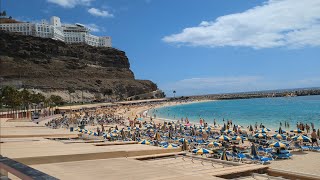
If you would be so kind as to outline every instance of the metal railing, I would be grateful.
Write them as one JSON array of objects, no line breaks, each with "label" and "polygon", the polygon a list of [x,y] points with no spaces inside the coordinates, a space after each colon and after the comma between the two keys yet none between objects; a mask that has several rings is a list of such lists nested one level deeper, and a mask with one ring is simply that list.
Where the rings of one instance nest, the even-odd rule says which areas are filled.
[{"label": "metal railing", "polygon": [[0,175],[1,179],[9,179],[8,177],[9,173],[21,179],[28,180],[57,180],[57,178],[51,176],[35,169],[6,157],[4,157],[0,155]]}]

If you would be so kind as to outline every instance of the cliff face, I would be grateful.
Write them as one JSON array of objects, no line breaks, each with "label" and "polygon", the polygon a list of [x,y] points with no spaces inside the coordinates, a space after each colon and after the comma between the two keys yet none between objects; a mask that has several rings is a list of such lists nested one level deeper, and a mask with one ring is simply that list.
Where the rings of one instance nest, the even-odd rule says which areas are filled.
[{"label": "cliff face", "polygon": [[75,44],[69,45],[62,42],[49,39],[28,36],[24,36],[0,31],[0,83],[5,84],[19,84],[28,89],[38,89],[44,91],[53,91],[57,90],[62,91],[71,88],[84,91],[91,93],[98,93],[102,94],[111,90],[114,97],[126,97],[149,92],[156,90],[157,86],[153,82],[146,80],[136,80],[133,73],[130,69],[130,64],[127,57],[124,52],[113,48],[101,47],[94,47],[83,44]]}]

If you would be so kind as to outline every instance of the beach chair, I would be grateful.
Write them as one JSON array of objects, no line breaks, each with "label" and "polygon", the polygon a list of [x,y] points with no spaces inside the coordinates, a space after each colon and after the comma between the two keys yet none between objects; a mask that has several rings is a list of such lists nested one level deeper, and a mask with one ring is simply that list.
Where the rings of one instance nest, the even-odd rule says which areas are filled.
[{"label": "beach chair", "polygon": [[226,151],[226,156],[227,154],[228,159],[234,161],[236,157],[236,154],[235,153],[231,153],[228,151]]},{"label": "beach chair", "polygon": [[259,159],[259,161],[257,161],[263,165],[267,163],[271,163],[269,162],[273,160],[273,158],[271,157],[261,157],[263,156],[258,157]]},{"label": "beach chair", "polygon": [[238,153],[237,155],[235,152],[233,156],[235,161],[242,162],[244,158],[245,159],[246,158],[245,154],[241,153]]},{"label": "beach chair", "polygon": [[279,153],[280,154],[276,153],[272,153],[272,157],[275,159],[290,159],[292,156],[292,154],[290,153],[283,154]]},{"label": "beach chair", "polygon": [[248,163],[249,164],[254,163],[257,161],[253,159],[251,155],[247,154],[243,154],[246,156],[242,159],[242,162]]},{"label": "beach chair", "polygon": [[315,151],[320,152],[320,147],[312,147],[312,145],[309,149],[312,151]]},{"label": "beach chair", "polygon": [[309,150],[309,147],[305,146],[301,146],[300,144],[296,143],[294,143],[293,147],[291,149],[294,151],[298,150],[299,151],[304,151]]},{"label": "beach chair", "polygon": [[256,156],[251,156],[247,154],[245,154],[245,159],[250,161],[254,163],[261,164],[263,165],[267,163],[271,163],[269,162],[273,160],[273,159],[272,157]]}]

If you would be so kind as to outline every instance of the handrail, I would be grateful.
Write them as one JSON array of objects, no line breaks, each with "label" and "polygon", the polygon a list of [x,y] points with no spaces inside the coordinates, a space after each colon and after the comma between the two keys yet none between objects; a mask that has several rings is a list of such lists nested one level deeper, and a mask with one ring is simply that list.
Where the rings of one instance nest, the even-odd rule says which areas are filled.
[{"label": "handrail", "polygon": [[49,175],[23,164],[6,157],[2,157],[0,154],[0,169],[2,173],[4,171],[10,173],[21,179],[28,180],[58,180],[58,179],[54,177]]}]

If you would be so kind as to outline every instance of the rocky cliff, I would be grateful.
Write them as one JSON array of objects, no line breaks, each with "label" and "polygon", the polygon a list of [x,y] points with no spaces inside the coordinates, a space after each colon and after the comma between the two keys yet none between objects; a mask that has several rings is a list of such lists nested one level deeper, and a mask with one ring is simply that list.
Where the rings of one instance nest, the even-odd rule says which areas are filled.
[{"label": "rocky cliff", "polygon": [[[20,86],[30,89],[35,89],[47,93],[55,94],[63,92],[66,93],[67,89],[73,89],[77,91],[85,92],[85,98],[93,99],[99,96],[119,97],[124,98],[138,94],[146,93],[157,90],[157,85],[148,80],[136,80],[133,73],[130,69],[130,64],[125,52],[113,48],[101,47],[94,47],[83,44],[74,44],[70,45],[62,42],[49,39],[27,36],[0,31],[0,84],[10,84]],[[75,99],[79,98],[78,94]]]}]

